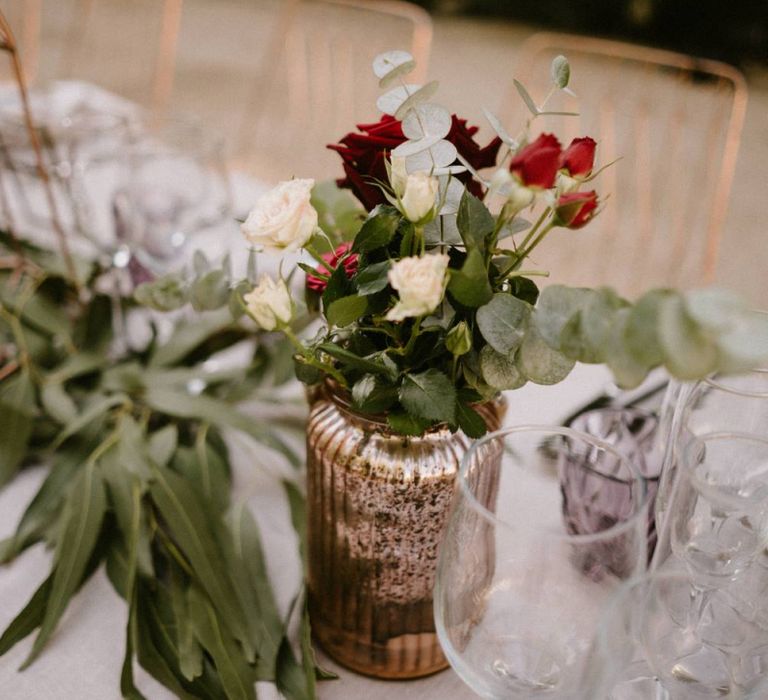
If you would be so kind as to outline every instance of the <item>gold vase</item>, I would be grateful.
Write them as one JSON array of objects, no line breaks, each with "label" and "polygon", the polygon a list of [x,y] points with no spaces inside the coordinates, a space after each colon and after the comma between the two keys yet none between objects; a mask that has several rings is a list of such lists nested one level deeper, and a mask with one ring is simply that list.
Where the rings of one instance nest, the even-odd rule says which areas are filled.
[{"label": "gold vase", "polygon": [[[313,392],[307,434],[309,600],[312,629],[321,647],[339,663],[358,672],[381,678],[404,679],[430,675],[448,666],[435,633],[432,596],[439,543],[443,535],[460,461],[472,442],[462,433],[439,427],[413,439],[391,433],[382,417],[366,416],[353,412],[346,397],[329,384]],[[491,431],[499,427],[507,404],[501,399],[476,406]]]}]

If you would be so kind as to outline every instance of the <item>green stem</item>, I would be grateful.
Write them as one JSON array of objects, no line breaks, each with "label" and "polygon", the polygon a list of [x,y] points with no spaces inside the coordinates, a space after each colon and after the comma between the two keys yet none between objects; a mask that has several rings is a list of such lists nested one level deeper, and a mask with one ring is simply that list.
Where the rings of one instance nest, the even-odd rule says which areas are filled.
[{"label": "green stem", "polygon": [[326,269],[330,269],[330,265],[327,261],[323,259],[320,253],[314,249],[315,248],[308,244],[304,246],[304,250],[310,254],[316,262]]},{"label": "green stem", "polygon": [[528,257],[533,250],[537,247],[548,233],[550,231],[555,227],[554,223],[550,222],[547,226],[545,226],[535,239],[531,242],[527,249],[524,250],[521,255],[520,262],[526,257]]},{"label": "green stem", "polygon": [[506,279],[525,276],[527,277],[534,276],[549,277],[550,273],[549,271],[541,270],[514,270],[506,275]]},{"label": "green stem", "polygon": [[[521,243],[519,250],[524,251],[527,244],[533,237],[551,211],[551,207],[547,207],[542,213],[538,219],[530,229]],[[517,257],[522,260],[521,253],[517,253]]]}]

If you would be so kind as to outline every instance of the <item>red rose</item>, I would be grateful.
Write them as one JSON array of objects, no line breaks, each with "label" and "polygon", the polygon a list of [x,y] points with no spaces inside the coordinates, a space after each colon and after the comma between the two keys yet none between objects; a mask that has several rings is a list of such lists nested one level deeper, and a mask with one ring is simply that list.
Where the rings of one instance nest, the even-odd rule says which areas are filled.
[{"label": "red rose", "polygon": [[559,225],[572,229],[577,229],[583,227],[594,217],[597,206],[597,196],[595,191],[587,192],[575,192],[561,195],[557,201],[556,210],[556,220]]},{"label": "red rose", "polygon": [[541,134],[537,139],[522,149],[510,163],[510,171],[516,175],[526,187],[546,189],[553,188],[559,165],[562,148],[557,138],[551,134]]},{"label": "red rose", "polygon": [[596,143],[591,137],[575,138],[568,147],[562,153],[560,157],[559,168],[566,169],[571,177],[584,177],[589,175],[593,169]]},{"label": "red rose", "polygon": [[[351,247],[351,243],[347,242],[338,246],[333,253],[326,253],[321,255],[322,259],[328,263],[328,266],[319,266],[315,269],[322,274],[330,275],[343,258],[343,264],[347,277],[350,278],[357,272],[358,258],[358,254],[346,255]],[[306,287],[319,294],[323,293],[328,283],[324,279],[308,274],[306,280]]]},{"label": "red rose", "polygon": [[[341,155],[346,176],[336,182],[340,187],[349,188],[369,212],[378,204],[388,203],[376,182],[388,182],[385,160],[393,149],[405,141],[400,122],[390,115],[384,115],[379,122],[372,124],[359,124],[358,129],[364,133],[351,132],[341,139],[340,143],[327,146]],[[496,137],[483,149],[472,139],[479,127],[468,127],[466,121],[452,114],[452,125],[446,139],[455,145],[462,157],[476,170],[494,165],[502,141]],[[469,171],[456,176],[475,195],[481,197],[483,193],[480,183],[473,179]]]}]

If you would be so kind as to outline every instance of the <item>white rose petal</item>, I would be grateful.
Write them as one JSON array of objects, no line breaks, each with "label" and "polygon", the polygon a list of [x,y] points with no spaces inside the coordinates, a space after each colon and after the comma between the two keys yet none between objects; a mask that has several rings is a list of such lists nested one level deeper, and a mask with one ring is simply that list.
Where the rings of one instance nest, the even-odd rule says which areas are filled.
[{"label": "white rose petal", "polygon": [[401,197],[402,211],[405,217],[413,222],[423,221],[434,208],[439,190],[438,179],[425,172],[419,172],[408,175],[404,192]]},{"label": "white rose petal", "polygon": [[394,191],[397,196],[402,196],[405,192],[408,176],[406,168],[406,157],[391,156],[390,179],[390,183]]},{"label": "white rose petal", "polygon": [[315,181],[311,179],[296,179],[282,182],[258,199],[254,207],[241,227],[241,231],[247,240],[254,245],[268,249],[276,250],[295,251],[303,247],[313,234],[318,222],[318,214],[310,202],[311,191]]},{"label": "white rose petal", "polygon": [[446,273],[450,257],[444,254],[429,255],[421,257],[407,257],[395,262],[388,274],[389,283],[399,294],[399,302],[388,312],[386,319],[392,321],[400,321],[406,318],[425,315],[435,310],[443,299],[446,282]]},{"label": "white rose petal", "polygon": [[276,281],[270,277],[264,276],[260,280],[257,286],[243,297],[248,311],[261,329],[271,331],[281,325],[287,324],[291,320],[293,313],[293,306],[288,287],[282,279]]}]

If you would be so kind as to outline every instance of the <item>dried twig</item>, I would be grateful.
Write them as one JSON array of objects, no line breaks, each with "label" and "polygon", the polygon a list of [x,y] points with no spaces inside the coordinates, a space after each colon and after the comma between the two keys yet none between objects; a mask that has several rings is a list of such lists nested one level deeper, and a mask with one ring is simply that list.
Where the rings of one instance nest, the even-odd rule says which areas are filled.
[{"label": "dried twig", "polygon": [[0,11],[0,49],[5,50],[9,54],[15,79],[19,90],[22,106],[24,123],[30,139],[35,155],[37,173],[43,185],[52,220],[53,229],[57,237],[61,253],[68,273],[79,293],[81,288],[76,269],[69,247],[64,229],[61,223],[48,172],[45,165],[37,130],[35,128],[31,113],[26,85],[16,42],[12,31],[2,11]]}]

